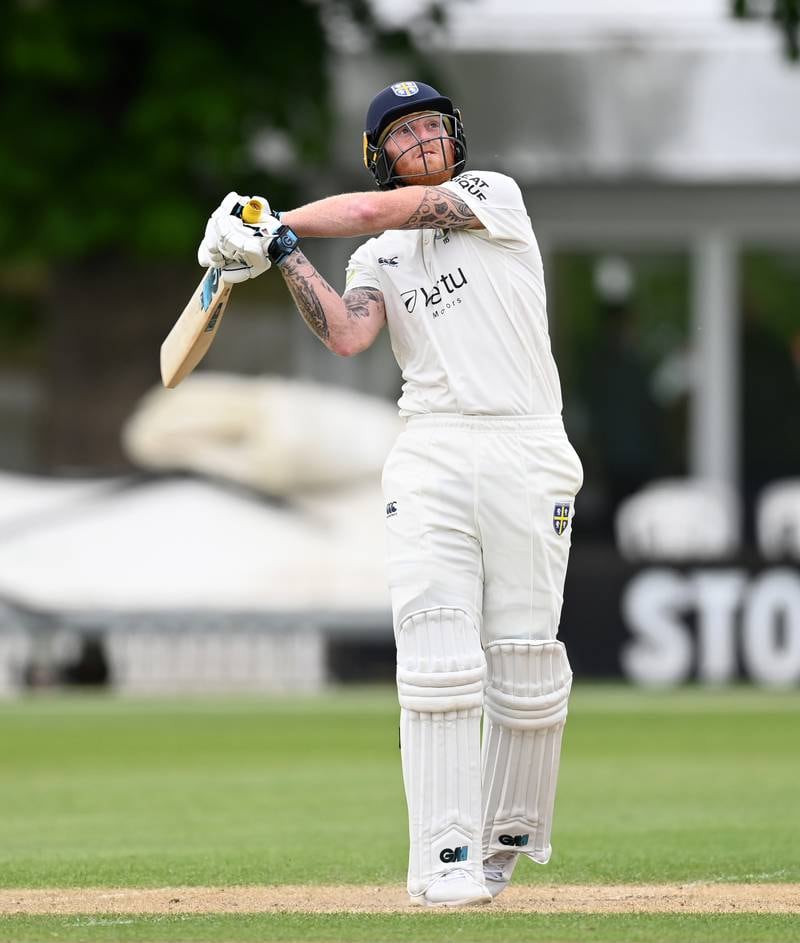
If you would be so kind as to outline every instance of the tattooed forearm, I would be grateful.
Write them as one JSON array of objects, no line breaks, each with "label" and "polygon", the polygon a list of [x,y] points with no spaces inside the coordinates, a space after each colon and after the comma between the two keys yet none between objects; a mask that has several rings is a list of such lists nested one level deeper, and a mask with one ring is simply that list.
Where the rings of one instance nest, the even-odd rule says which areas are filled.
[{"label": "tattooed forearm", "polygon": [[374,288],[355,288],[341,297],[329,284],[302,252],[297,249],[277,265],[286,283],[296,307],[308,326],[330,351],[343,356],[353,356],[371,345],[386,322],[383,294]]},{"label": "tattooed forearm", "polygon": [[455,195],[439,188],[433,187],[426,187],[422,201],[406,222],[398,228],[403,229],[442,228],[464,228],[475,220],[475,215],[466,203]]},{"label": "tattooed forearm", "polygon": [[383,293],[377,289],[367,287],[353,289],[345,293],[343,298],[349,319],[367,318],[376,313],[381,314],[383,307]]},{"label": "tattooed forearm", "polygon": [[331,287],[298,248],[278,266],[283,276],[298,310],[310,329],[325,343],[329,338],[330,329],[321,297],[328,294],[338,297]]}]

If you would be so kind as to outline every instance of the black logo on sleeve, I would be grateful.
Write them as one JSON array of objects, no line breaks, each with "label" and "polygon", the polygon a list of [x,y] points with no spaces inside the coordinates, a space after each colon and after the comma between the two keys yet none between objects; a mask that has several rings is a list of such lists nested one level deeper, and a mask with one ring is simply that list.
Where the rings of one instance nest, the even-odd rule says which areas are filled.
[{"label": "black logo on sleeve", "polygon": [[471,173],[464,173],[455,178],[455,182],[470,194],[480,201],[486,201],[489,184],[481,178]]},{"label": "black logo on sleeve", "polygon": [[378,263],[383,266],[396,267],[398,266],[398,256],[392,256],[390,257],[378,257]]}]

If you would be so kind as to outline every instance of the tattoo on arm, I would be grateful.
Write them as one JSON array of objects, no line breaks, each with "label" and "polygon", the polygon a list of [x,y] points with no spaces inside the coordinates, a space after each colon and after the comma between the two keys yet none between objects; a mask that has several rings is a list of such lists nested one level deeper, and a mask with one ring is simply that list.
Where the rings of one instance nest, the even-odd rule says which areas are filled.
[{"label": "tattoo on arm", "polygon": [[368,287],[355,288],[345,293],[343,298],[349,319],[359,319],[368,318],[373,315],[380,315],[384,302],[383,295],[380,290]]},{"label": "tattoo on arm", "polygon": [[436,187],[426,187],[422,201],[406,222],[398,228],[403,229],[442,228],[463,228],[475,220],[475,215],[466,203],[456,195]]},{"label": "tattoo on arm", "polygon": [[321,298],[326,292],[338,298],[336,293],[298,248],[278,266],[283,276],[298,310],[310,329],[324,342],[329,339],[330,330]]}]

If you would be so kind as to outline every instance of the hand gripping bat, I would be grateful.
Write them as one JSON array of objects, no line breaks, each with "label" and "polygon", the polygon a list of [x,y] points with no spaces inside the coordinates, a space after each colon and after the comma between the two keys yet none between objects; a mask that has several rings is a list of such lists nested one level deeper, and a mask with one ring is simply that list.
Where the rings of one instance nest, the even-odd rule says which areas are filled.
[{"label": "hand gripping bat", "polygon": [[[232,285],[224,281],[221,268],[209,268],[194,292],[186,306],[161,346],[160,355],[160,366],[163,385],[168,388],[175,388],[201,361],[213,341],[219,327],[231,294]],[[252,199],[242,208],[242,220],[249,224],[258,224],[264,205],[258,199]]]}]

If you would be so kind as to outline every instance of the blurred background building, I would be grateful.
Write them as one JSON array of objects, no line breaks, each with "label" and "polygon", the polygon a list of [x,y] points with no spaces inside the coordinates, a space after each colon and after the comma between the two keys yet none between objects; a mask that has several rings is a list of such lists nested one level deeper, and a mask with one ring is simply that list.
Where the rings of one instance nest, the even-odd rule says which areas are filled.
[{"label": "blurred background building", "polygon": [[[259,29],[248,10],[233,11],[225,35],[190,2],[63,6],[10,0],[2,38],[0,294],[0,691],[75,677],[75,664],[132,689],[323,683],[328,678],[386,676],[393,664],[388,608],[381,583],[380,461],[396,428],[390,407],[400,383],[386,336],[357,359],[337,359],[307,333],[276,274],[237,288],[222,330],[187,394],[147,393],[158,384],[157,349],[198,278],[192,259],[206,216],[224,192],[264,193],[278,209],[371,183],[360,162],[362,117],[376,89],[413,76],[442,87],[464,110],[471,166],[508,172],[521,185],[545,261],[553,347],[561,373],[567,429],[585,464],[562,627],[578,675],[623,676],[645,683],[735,680],[796,684],[800,678],[800,67],[797,61],[797,4],[738,0],[453,0],[449,2],[312,0],[285,5]],[[358,242],[318,240],[306,250],[334,286],[342,287],[346,258]]]}]

